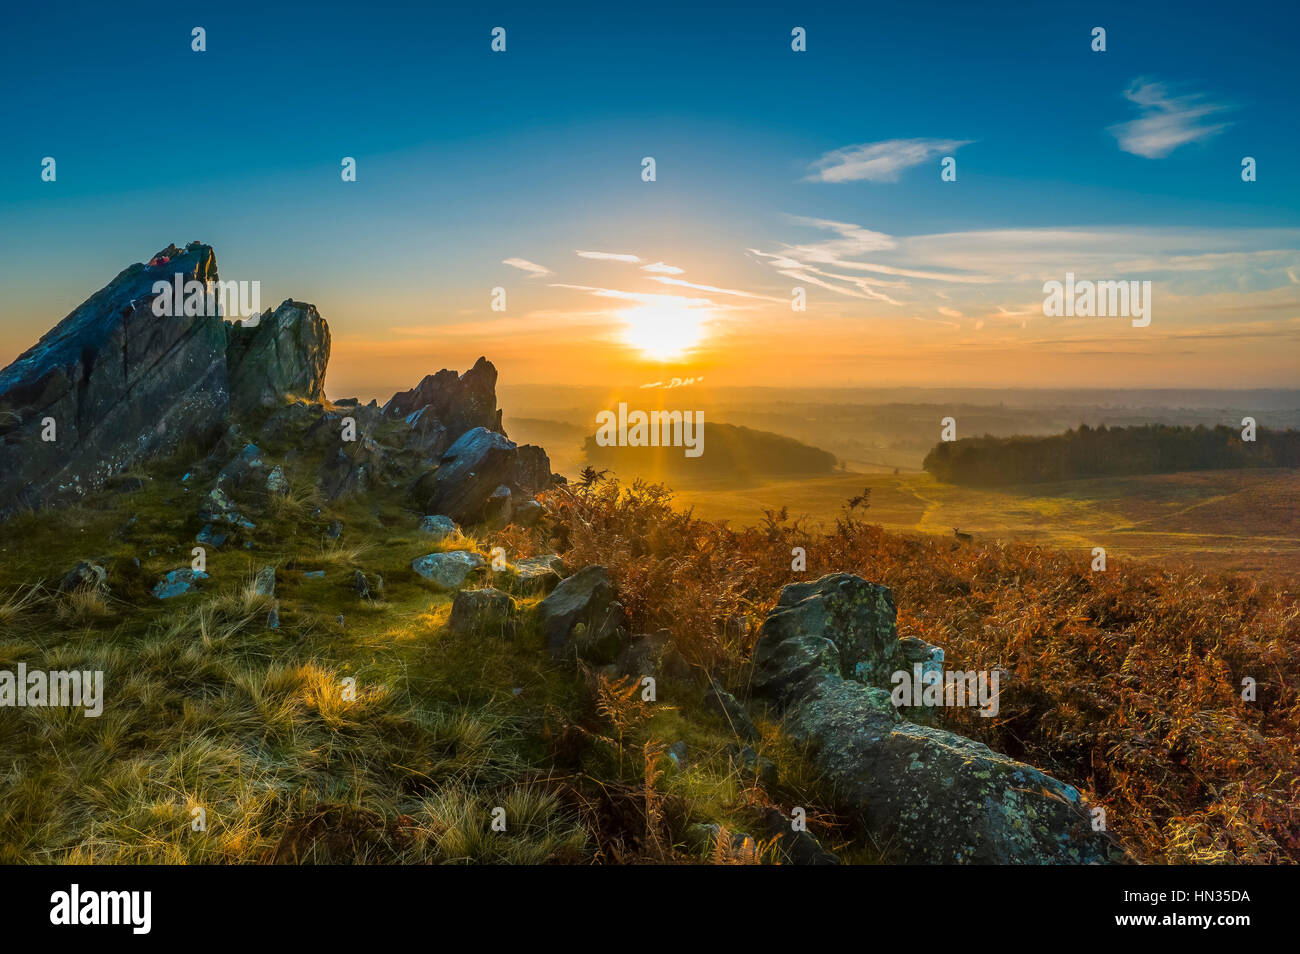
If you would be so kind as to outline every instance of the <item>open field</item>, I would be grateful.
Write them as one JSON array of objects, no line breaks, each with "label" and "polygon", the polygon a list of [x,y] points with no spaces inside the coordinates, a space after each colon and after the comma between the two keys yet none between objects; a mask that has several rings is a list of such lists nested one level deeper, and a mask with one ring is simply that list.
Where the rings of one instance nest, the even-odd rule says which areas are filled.
[{"label": "open field", "polygon": [[1164,564],[1187,562],[1199,569],[1250,572],[1300,579],[1300,472],[1278,469],[1262,471],[1219,471],[1071,481],[994,490],[943,484],[926,474],[879,474],[859,473],[731,487],[704,484],[676,488],[676,500],[704,519],[729,521],[734,527],[759,523],[765,510],[788,506],[791,517],[805,517],[810,526],[831,526],[848,498],[871,488],[869,520],[890,530],[951,536],[954,526],[977,537],[1037,543],[1064,550],[1106,548],[1109,559],[1129,557],[1157,559]]}]

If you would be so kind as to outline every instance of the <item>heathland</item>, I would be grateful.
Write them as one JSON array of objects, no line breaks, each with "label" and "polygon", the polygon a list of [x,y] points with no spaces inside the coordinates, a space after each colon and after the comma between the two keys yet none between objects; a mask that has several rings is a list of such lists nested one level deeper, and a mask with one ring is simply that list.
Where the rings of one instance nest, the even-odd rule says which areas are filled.
[{"label": "heathland", "polygon": [[[557,437],[588,432],[533,402],[527,426],[502,416],[491,362],[434,373],[380,404],[324,396],[330,332],[314,306],[290,299],[249,326],[195,314],[157,325],[147,295],[156,271],[216,278],[213,250],[196,242],[129,267],[0,375],[0,507],[0,672],[103,673],[102,712],[0,697],[0,862],[944,862],[1300,862],[1300,609],[1293,577],[1294,475],[1273,470],[1202,472],[986,490],[952,487],[915,472],[731,478],[732,485],[671,490],[626,473],[565,472],[564,451],[519,442],[540,427]],[[1000,675],[998,711],[900,706],[886,689],[891,671],[915,665]],[[735,421],[819,446],[809,434]]]}]

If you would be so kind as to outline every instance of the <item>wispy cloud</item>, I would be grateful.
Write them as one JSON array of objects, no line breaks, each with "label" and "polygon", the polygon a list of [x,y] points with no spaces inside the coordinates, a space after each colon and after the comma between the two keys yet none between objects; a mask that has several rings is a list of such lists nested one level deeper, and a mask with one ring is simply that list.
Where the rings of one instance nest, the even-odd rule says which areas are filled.
[{"label": "wispy cloud", "polygon": [[715,308],[716,304],[708,298],[697,298],[665,294],[646,293],[563,283],[552,283],[549,287],[587,292],[598,297],[634,302],[641,304],[670,304],[691,308]]},{"label": "wispy cloud", "polygon": [[682,274],[684,269],[664,263],[661,261],[641,266],[642,270],[653,273],[664,274]]},{"label": "wispy cloud", "polygon": [[538,276],[545,276],[553,273],[545,267],[522,258],[515,257],[502,260],[502,263]]},{"label": "wispy cloud", "polygon": [[848,146],[828,152],[810,165],[810,174],[805,177],[805,181],[844,182],[864,180],[876,182],[895,182],[903,170],[918,165],[938,156],[954,152],[971,141],[917,138],[892,140]]},{"label": "wispy cloud", "polygon": [[1124,93],[1125,98],[1139,107],[1140,118],[1109,127],[1123,151],[1148,158],[1163,158],[1182,145],[1209,138],[1226,128],[1226,123],[1207,122],[1208,118],[1229,109],[1226,105],[1209,102],[1203,94],[1175,95],[1167,84],[1139,76]]},{"label": "wispy cloud", "polygon": [[722,288],[714,286],[694,283],[679,279],[660,276],[651,279],[660,283],[702,291],[764,301],[776,302],[784,304],[788,303],[788,299],[775,297],[733,289]]},{"label": "wispy cloud", "polygon": [[627,254],[598,251],[577,250],[576,254],[580,257],[588,259],[608,261],[615,261],[632,264],[639,264],[641,261],[640,257],[634,254]]}]

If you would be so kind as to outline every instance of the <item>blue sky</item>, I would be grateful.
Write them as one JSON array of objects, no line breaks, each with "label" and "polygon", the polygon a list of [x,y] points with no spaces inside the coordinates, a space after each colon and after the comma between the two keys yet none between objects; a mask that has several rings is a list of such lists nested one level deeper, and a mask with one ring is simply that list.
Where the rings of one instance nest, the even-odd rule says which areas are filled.
[{"label": "blue sky", "polygon": [[[885,339],[896,383],[983,383],[968,359],[988,344],[969,339],[1041,296],[1041,280],[1075,264],[1105,277],[1151,278],[1176,307],[1145,343],[1113,338],[1126,384],[1142,383],[1144,352],[1165,384],[1203,383],[1210,349],[1181,362],[1170,341],[1210,340],[1246,318],[1257,342],[1276,341],[1265,378],[1280,387],[1296,345],[1300,132],[1295,123],[1295,4],[987,4],[569,5],[560,13],[534,5],[224,4],[212,9],[156,4],[27,6],[9,13],[0,48],[5,144],[0,151],[0,277],[7,294],[0,326],[0,362],[8,360],[121,268],[169,243],[200,239],[216,246],[223,277],[261,279],[265,303],[291,296],[316,301],[336,332],[335,367],[358,388],[395,360],[408,378],[421,362],[465,364],[484,351],[525,380],[542,380],[558,365],[524,340],[540,331],[571,345],[592,338],[612,378],[642,373],[596,292],[689,294],[712,330],[678,362],[734,384],[772,375],[798,351],[760,344],[791,325],[790,309],[762,311],[807,278],[813,336]],[[988,366],[1016,365],[1015,354],[1068,341],[1078,384],[1099,380],[1085,353],[1108,350],[1095,327],[1039,332],[1010,320]],[[1264,345],[1229,355],[1222,386],[1258,384]],[[880,376],[808,354],[802,375],[860,384]],[[665,285],[638,266],[657,261],[682,269],[677,280],[743,295]],[[516,303],[504,317],[488,311],[488,289],[506,285]],[[604,249],[640,259],[630,270],[575,252]],[[940,182],[938,161],[949,153],[957,159],[957,182]],[[357,158],[357,183],[339,181],[340,157]],[[1257,158],[1258,182],[1241,182],[1241,157]],[[807,29],[807,53],[790,51],[791,27]],[[507,52],[490,51],[491,27],[507,28]],[[43,156],[58,160],[56,183],[39,180]],[[207,29],[207,52],[190,50],[191,27]],[[641,182],[641,157],[656,157],[657,181]],[[1107,52],[1090,50],[1092,27],[1106,28]],[[909,369],[897,363],[910,347],[926,359]],[[910,273],[844,270],[861,262]],[[510,258],[538,264],[545,274],[502,264]],[[871,363],[878,355],[832,347]]]}]

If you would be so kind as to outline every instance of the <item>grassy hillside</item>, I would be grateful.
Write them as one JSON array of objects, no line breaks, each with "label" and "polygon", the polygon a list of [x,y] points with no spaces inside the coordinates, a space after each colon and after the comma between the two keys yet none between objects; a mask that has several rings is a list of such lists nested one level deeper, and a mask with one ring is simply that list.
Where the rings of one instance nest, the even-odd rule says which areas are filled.
[{"label": "grassy hillside", "polygon": [[1300,579],[1300,474],[1290,468],[1105,478],[992,489],[964,487],[940,482],[925,474],[842,474],[804,480],[768,481],[737,486],[727,481],[679,483],[675,499],[701,517],[742,526],[761,522],[765,510],[785,508],[812,527],[833,525],[846,499],[870,487],[870,520],[892,531],[926,533],[951,538],[954,526],[985,540],[1015,540],[1086,553],[1101,545],[1111,554],[1217,571],[1231,570]]},{"label": "grassy hillside", "polygon": [[[819,801],[795,751],[762,719],[760,753],[781,765],[781,789],[767,793],[729,757],[736,734],[690,681],[664,685],[661,706],[639,707],[604,675],[556,666],[528,621],[513,637],[456,634],[445,627],[452,597],[429,588],[410,568],[412,558],[437,550],[507,548],[510,562],[547,551],[519,534],[455,536],[435,544],[417,532],[420,514],[403,509],[400,493],[372,494],[329,505],[312,488],[319,461],[308,456],[286,466],[293,490],[255,509],[247,546],[209,547],[202,591],[161,602],[150,589],[166,572],[189,565],[199,520],[191,450],[122,480],[76,507],[23,515],[0,525],[0,668],[104,670],[104,715],[87,719],[79,709],[20,707],[0,712],[0,863],[452,862],[733,861],[766,857],[767,846],[750,841],[748,855],[699,843],[698,824],[757,832],[763,806],[775,799],[807,806],[817,820]],[[62,574],[88,558],[107,566],[111,591],[56,592]],[[817,821],[814,827],[850,859],[866,857],[864,848]],[[384,580],[382,596],[364,599],[353,589],[356,572]],[[257,594],[254,575],[267,564],[277,569],[274,598]],[[486,821],[497,805],[513,820],[506,834],[491,833]],[[665,753],[674,744],[686,745],[690,763],[679,768]],[[326,531],[335,520],[345,527],[336,541]],[[510,586],[507,572],[482,582]],[[344,696],[347,679],[355,679],[355,700]]]},{"label": "grassy hillside", "polygon": [[[0,861],[299,862],[668,862],[772,860],[761,826],[765,806],[805,807],[817,838],[848,862],[890,860],[834,802],[764,708],[755,704],[759,756],[772,760],[776,778],[746,771],[729,754],[739,737],[692,680],[663,682],[658,706],[640,705],[635,685],[553,663],[527,616],[517,635],[457,635],[446,627],[450,601],[415,576],[408,563],[433,549],[502,547],[510,560],[558,551],[568,566],[607,565],[635,633],[667,628],[686,662],[744,695],[757,628],[785,583],[846,569],[895,589],[901,632],[944,646],[952,667],[1007,670],[999,718],[985,720],[958,709],[939,716],[955,729],[1050,771],[1107,808],[1109,824],[1132,852],[1149,861],[1298,861],[1300,616],[1294,589],[1240,577],[1173,572],[1114,558],[1107,574],[1089,572],[1087,554],[986,540],[977,520],[975,543],[899,536],[864,522],[894,508],[918,526],[950,517],[901,479],[819,531],[778,516],[739,532],[688,516],[663,488],[598,483],[549,492],[545,524],[429,543],[397,494],[374,493],[329,506],[310,487],[318,462],[301,458],[288,468],[292,492],[257,509],[247,543],[211,551],[201,592],[160,602],[149,589],[166,571],[187,565],[199,521],[182,454],[72,508],[26,515],[0,525],[0,667],[104,669],[108,699],[101,719],[58,708],[10,709],[0,720]],[[54,591],[63,572],[92,557],[109,567],[110,593]],[[277,628],[252,580],[264,565],[276,567]],[[704,824],[757,834],[758,842],[699,841]],[[1146,505],[1130,492],[1103,505],[1136,524]],[[382,596],[364,599],[352,589],[356,571],[385,580]],[[507,834],[490,833],[486,820],[498,805],[514,820]],[[1246,675],[1259,681],[1258,702],[1243,702],[1239,687]],[[1211,495],[1191,484],[1182,488],[1191,509]],[[792,547],[807,551],[807,571],[791,571]],[[337,541],[326,530],[335,519],[345,528]],[[1149,487],[1151,501],[1175,492]],[[341,691],[354,678],[355,700]]]}]

